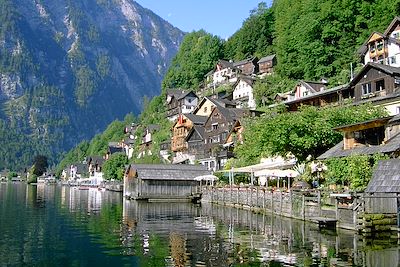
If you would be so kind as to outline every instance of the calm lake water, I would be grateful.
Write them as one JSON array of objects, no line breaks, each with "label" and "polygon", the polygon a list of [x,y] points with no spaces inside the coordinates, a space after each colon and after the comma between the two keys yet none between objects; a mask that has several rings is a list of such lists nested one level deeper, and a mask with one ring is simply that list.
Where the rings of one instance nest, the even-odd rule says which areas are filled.
[{"label": "calm lake water", "polygon": [[396,240],[365,240],[350,231],[319,231],[315,225],[288,219],[263,215],[257,215],[247,211],[207,205],[202,206],[185,203],[149,203],[123,200],[121,193],[86,190],[57,186],[31,186],[21,183],[0,183],[0,266],[372,266],[399,266],[400,250]]}]

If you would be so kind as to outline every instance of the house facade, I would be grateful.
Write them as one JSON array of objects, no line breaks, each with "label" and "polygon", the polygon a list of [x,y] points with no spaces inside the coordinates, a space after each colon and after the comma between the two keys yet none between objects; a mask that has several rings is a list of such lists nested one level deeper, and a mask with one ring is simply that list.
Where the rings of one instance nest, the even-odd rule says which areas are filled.
[{"label": "house facade", "polygon": [[384,33],[374,32],[372,33],[359,50],[362,62],[365,64],[371,62],[388,65],[396,67],[400,67],[400,17],[395,17],[388,27]]},{"label": "house facade", "polygon": [[205,157],[205,151],[204,147],[205,141],[205,131],[204,126],[200,126],[194,125],[189,132],[185,139],[188,149],[188,154],[193,156],[194,161],[202,159]]},{"label": "house facade", "polygon": [[268,75],[270,75],[274,73],[274,68],[277,62],[276,57],[276,55],[270,55],[262,58],[257,62],[259,66],[259,75],[263,76]]},{"label": "house facade", "polygon": [[233,102],[227,99],[216,98],[208,97],[204,97],[199,103],[195,110],[194,109],[193,114],[200,116],[207,116],[207,117],[211,114],[213,107],[220,106],[220,107],[231,108],[235,108],[236,104]]},{"label": "house facade", "polygon": [[182,163],[186,161],[193,163],[194,161],[194,155],[188,154],[188,143],[186,142],[186,138],[191,129],[196,125],[199,126],[203,126],[208,117],[204,116],[200,116],[192,114],[186,114],[184,115],[180,115],[177,120],[172,129],[171,150],[175,155],[173,159],[172,163]]},{"label": "house facade", "polygon": [[398,157],[400,150],[400,115],[399,115],[375,119],[359,123],[338,127],[333,130],[343,133],[343,140],[339,143],[317,158],[321,160],[337,157],[344,157],[357,154],[362,155],[370,155],[380,153],[388,154],[394,157]]},{"label": "house facade", "polygon": [[237,68],[240,73],[240,74],[249,76],[257,74],[259,71],[258,58],[256,57],[252,57],[247,59],[235,62],[233,64],[234,67]]},{"label": "house facade", "polygon": [[198,98],[196,94],[192,91],[176,90],[167,90],[166,100],[167,106],[167,118],[171,121],[175,121],[179,114],[186,114],[192,112],[196,107],[198,103]]},{"label": "house facade", "polygon": [[254,78],[246,76],[247,77],[240,77],[234,86],[233,97],[233,102],[235,102],[237,108],[247,108],[254,109],[256,108],[256,104],[253,92],[253,87],[255,80]]},{"label": "house facade", "polygon": [[374,105],[378,106],[382,106],[386,108],[390,115],[395,115],[400,113],[400,68],[382,64],[372,63],[368,63],[350,83],[351,90],[354,92],[354,104],[361,104],[366,102],[370,102]]}]

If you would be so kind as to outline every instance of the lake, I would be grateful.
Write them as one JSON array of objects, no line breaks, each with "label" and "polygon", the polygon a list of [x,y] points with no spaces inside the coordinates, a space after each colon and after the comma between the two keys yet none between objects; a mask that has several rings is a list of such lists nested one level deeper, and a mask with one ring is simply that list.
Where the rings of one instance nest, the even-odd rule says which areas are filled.
[{"label": "lake", "polygon": [[99,191],[95,189],[85,190],[54,185],[27,185],[23,183],[0,183],[0,266],[369,266],[399,266],[400,250],[397,240],[377,240],[365,239],[351,231],[339,230],[319,230],[315,224],[274,216],[255,214],[248,211],[206,204],[200,205],[185,203],[150,203],[124,200],[121,193]]}]

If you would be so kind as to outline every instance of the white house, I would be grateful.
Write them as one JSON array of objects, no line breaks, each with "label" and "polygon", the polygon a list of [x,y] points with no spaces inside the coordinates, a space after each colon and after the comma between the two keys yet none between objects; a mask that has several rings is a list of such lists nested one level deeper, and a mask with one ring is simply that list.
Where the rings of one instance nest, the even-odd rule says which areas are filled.
[{"label": "white house", "polygon": [[253,92],[253,85],[255,81],[256,80],[250,77],[240,77],[234,86],[233,96],[233,100],[236,104],[237,108],[246,108],[255,109],[256,105]]},{"label": "white house", "polygon": [[365,42],[359,50],[359,52],[364,63],[373,62],[392,66],[396,67],[400,67],[400,17],[395,17],[383,34],[378,32],[373,32]]}]

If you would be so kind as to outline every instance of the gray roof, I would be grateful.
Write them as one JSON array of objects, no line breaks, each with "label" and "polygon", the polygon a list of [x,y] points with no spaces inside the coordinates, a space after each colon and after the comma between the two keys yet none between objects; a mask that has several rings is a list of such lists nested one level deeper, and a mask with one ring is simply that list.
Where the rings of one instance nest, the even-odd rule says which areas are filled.
[{"label": "gray roof", "polygon": [[193,132],[194,132],[195,130],[204,141],[205,135],[205,128],[201,126],[195,125],[194,125],[189,132],[185,138],[185,141],[188,141],[190,138]]},{"label": "gray roof", "polygon": [[355,85],[364,75],[364,73],[370,69],[370,68],[374,68],[384,72],[390,75],[395,76],[400,76],[400,68],[382,64],[370,62],[368,62],[362,69],[353,79],[350,83],[351,86]]},{"label": "gray roof", "polygon": [[257,58],[255,57],[251,57],[240,61],[234,62],[233,61],[233,66],[237,67],[238,66],[246,64],[255,60],[257,60]]},{"label": "gray roof", "polygon": [[400,150],[400,132],[390,139],[383,145],[372,146],[358,147],[351,149],[343,150],[344,145],[342,141],[318,157],[317,159],[321,160],[330,158],[339,157],[344,157],[356,154],[361,155],[370,155],[378,153],[389,153],[394,152]]},{"label": "gray roof", "polygon": [[186,116],[189,120],[193,122],[193,124],[204,125],[208,117],[207,116],[203,116],[197,115],[190,113],[185,114],[183,115]]},{"label": "gray roof", "polygon": [[146,180],[187,180],[192,181],[195,177],[205,175],[212,174],[205,166],[201,165],[170,165],[164,164],[166,165],[160,164],[133,164],[129,167],[136,170],[139,179]]},{"label": "gray roof", "polygon": [[274,59],[276,55],[274,53],[273,55],[269,55],[265,57],[262,57],[258,62],[258,63],[262,63],[268,61],[270,61]]},{"label": "gray roof", "polygon": [[319,96],[327,95],[336,93],[339,91],[348,89],[348,84],[344,84],[333,88],[320,91],[306,96],[291,100],[285,101],[284,100],[283,104],[289,104],[304,101],[310,99],[312,99]]},{"label": "gray roof", "polygon": [[366,189],[365,192],[372,193],[400,193],[400,159],[390,159],[388,160],[383,160],[379,161],[377,166],[373,174],[373,176]]}]

